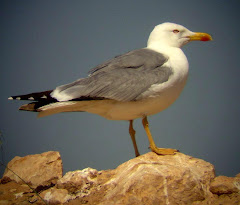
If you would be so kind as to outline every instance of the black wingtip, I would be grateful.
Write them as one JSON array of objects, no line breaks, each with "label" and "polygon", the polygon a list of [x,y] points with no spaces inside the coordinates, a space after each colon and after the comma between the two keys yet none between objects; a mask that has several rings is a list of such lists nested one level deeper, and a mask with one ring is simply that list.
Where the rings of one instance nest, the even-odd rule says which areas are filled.
[{"label": "black wingtip", "polygon": [[20,100],[41,101],[56,101],[56,100],[52,98],[50,94],[51,94],[52,90],[47,90],[49,91],[40,92],[25,94],[26,95],[11,96],[7,99],[10,100]]}]

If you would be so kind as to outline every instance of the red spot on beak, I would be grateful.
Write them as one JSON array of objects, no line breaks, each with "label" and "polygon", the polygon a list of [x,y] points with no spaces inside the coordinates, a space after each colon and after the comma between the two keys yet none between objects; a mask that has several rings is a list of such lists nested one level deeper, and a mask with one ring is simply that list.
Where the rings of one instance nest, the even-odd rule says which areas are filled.
[{"label": "red spot on beak", "polygon": [[203,36],[201,39],[201,41],[209,41],[213,39],[208,36]]}]

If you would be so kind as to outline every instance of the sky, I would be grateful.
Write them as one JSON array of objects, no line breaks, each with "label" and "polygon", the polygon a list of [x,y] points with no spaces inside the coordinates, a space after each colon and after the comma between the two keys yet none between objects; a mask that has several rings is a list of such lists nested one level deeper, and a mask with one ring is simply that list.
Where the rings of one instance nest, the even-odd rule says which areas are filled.
[{"label": "sky", "polygon": [[[110,121],[96,115],[87,113],[62,113],[38,119],[36,113],[18,111],[18,107],[26,102],[6,100],[9,96],[53,89],[57,86],[71,82],[79,78],[86,77],[89,70],[99,64],[120,54],[136,49],[146,47],[148,36],[155,26],[164,22],[172,22],[180,24],[192,31],[210,33],[214,40],[210,42],[191,42],[183,48],[189,62],[190,67],[188,81],[182,93],[177,101],[167,109],[149,118],[150,128],[157,146],[175,148],[188,155],[205,160],[213,164],[217,175],[235,176],[240,170],[240,128],[239,124],[240,120],[239,92],[240,84],[239,48],[240,44],[239,36],[240,0],[208,0],[196,1],[184,0],[180,1],[174,0],[163,1],[159,0],[123,0],[119,1],[109,0],[94,1],[62,0],[20,0],[2,0],[0,4],[0,66],[1,70],[0,81],[1,94],[0,103],[0,125],[2,148],[0,159],[6,164],[14,157],[40,153],[53,150],[60,152],[63,162],[63,169],[64,173],[89,167],[99,170],[113,169],[122,163],[135,157],[132,143],[128,131],[128,121]],[[141,154],[149,152],[147,138],[140,119],[134,121],[138,146]],[[0,166],[0,177],[3,172],[4,168]]]}]

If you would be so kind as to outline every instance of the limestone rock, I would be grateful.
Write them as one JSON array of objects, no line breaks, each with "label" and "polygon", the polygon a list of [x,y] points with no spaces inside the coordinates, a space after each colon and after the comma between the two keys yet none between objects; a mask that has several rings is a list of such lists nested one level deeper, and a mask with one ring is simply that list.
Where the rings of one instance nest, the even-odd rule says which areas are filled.
[{"label": "limestone rock", "polygon": [[240,178],[236,177],[235,178],[233,177],[219,176],[215,178],[211,184],[210,191],[213,193],[218,195],[227,194],[237,193],[240,192]]},{"label": "limestone rock", "polygon": [[[199,159],[196,159],[180,153],[172,156],[159,156],[152,152],[130,160],[124,163],[114,170],[95,172],[94,173],[88,172],[87,177],[84,172],[84,179],[90,179],[91,184],[86,195],[80,196],[74,200],[68,202],[68,204],[98,204],[102,205],[129,204],[133,205],[138,204],[192,204],[197,201],[204,201],[208,196],[208,190],[210,185],[210,181],[215,177],[214,172],[214,168],[211,164]],[[59,182],[63,180],[59,180],[56,186],[59,186]],[[91,180],[91,174],[94,178]],[[64,189],[69,187],[60,187]]]},{"label": "limestone rock", "polygon": [[67,193],[69,192],[65,189],[59,189],[51,188],[41,193],[41,195],[46,202],[50,204],[62,204],[66,202],[71,199],[72,199],[72,196]]},{"label": "limestone rock", "polygon": [[13,181],[12,181],[5,184],[0,184],[0,205],[5,204],[22,204],[22,202],[26,200],[26,198],[31,196],[32,194],[32,190],[26,185],[20,185]]},{"label": "limestone rock", "polygon": [[83,192],[83,195],[85,195],[84,192],[85,193],[89,190],[91,186],[94,182],[94,180],[97,176],[97,172],[98,172],[96,169],[88,168],[85,169],[71,172],[66,173],[57,183],[57,188],[67,189],[70,193],[74,193],[79,192],[80,189],[82,193]]},{"label": "limestone rock", "polygon": [[198,159],[179,153],[175,155],[163,156],[159,156],[152,152],[149,153],[131,160],[121,165],[116,169],[113,177],[103,185],[108,187],[108,191],[104,195],[102,199],[101,205],[114,204],[191,204],[195,201],[203,201],[207,196],[207,191],[211,181],[214,177],[214,168],[211,164],[199,159]]},{"label": "limestone rock", "polygon": [[[30,155],[23,157],[18,157],[18,156],[14,158],[8,163],[7,167],[9,168],[23,179],[24,181],[28,183],[34,188],[41,186],[48,186],[52,184],[55,184],[58,179],[62,177],[62,161],[59,152],[50,151],[49,152],[41,153],[43,154]],[[8,169],[6,169],[4,173],[3,177],[1,181],[3,183],[5,183],[9,181],[14,181],[20,184],[23,184],[22,180]]]},{"label": "limestone rock", "polygon": [[[154,204],[169,205],[204,205],[213,204],[240,205],[240,173],[235,177],[225,177],[223,176],[215,177],[214,167],[210,163],[179,153],[169,156],[160,156],[152,152],[146,154],[130,160],[122,164],[113,170],[107,170],[99,171],[89,168],[66,173],[62,178],[60,171],[56,172],[56,167],[61,166],[61,164],[56,163],[54,168],[50,166],[61,159],[59,153],[55,154],[48,152],[40,155],[36,164],[41,163],[35,171],[28,171],[29,176],[24,179],[36,187],[37,185],[40,198],[27,187],[6,172],[0,184],[0,204],[44,204],[43,199],[50,205],[58,204],[77,205],[81,205],[85,204],[92,205],[150,205]],[[36,181],[35,175],[41,173],[37,170],[45,169],[53,173],[48,173],[50,177],[44,178],[44,180]],[[25,161],[33,156],[28,156],[23,160],[24,166],[16,166],[18,174],[25,172],[19,168],[31,167],[34,160],[28,160],[29,164]],[[17,160],[25,158],[15,158],[9,163],[13,170]],[[41,185],[51,181],[51,186],[47,187]]]}]

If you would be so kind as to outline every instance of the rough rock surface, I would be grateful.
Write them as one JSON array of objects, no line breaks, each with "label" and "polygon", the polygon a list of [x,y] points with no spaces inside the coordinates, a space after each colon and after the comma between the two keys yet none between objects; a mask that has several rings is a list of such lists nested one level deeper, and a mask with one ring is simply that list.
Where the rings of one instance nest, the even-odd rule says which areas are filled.
[{"label": "rough rock surface", "polygon": [[[5,183],[9,181],[14,181],[20,184],[23,184],[23,181],[18,177],[20,177],[26,182],[32,186],[33,188],[49,186],[56,183],[58,179],[62,178],[63,171],[62,166],[62,161],[59,152],[50,151],[41,154],[31,155],[29,155],[25,157],[19,157],[17,156],[12,159],[8,164],[8,169],[5,170],[2,180],[1,179],[2,183]],[[17,177],[13,172],[17,173]],[[12,171],[9,170],[11,169]]]},{"label": "rough rock surface", "polygon": [[240,178],[239,178],[236,176],[235,178],[223,176],[218,176],[212,181],[210,189],[211,192],[218,195],[229,194],[238,193],[240,190]]},{"label": "rough rock surface", "polygon": [[[52,181],[52,186],[39,188],[37,190],[40,196],[47,203],[45,203],[27,186],[20,183],[13,177],[6,178],[7,172],[5,172],[0,185],[0,205],[3,204],[63,204],[82,205],[80,204],[99,205],[149,205],[156,204],[171,205],[180,204],[184,205],[225,204],[234,205],[240,204],[240,177],[239,173],[236,177],[225,177],[223,176],[215,177],[214,168],[210,163],[179,153],[172,156],[159,156],[152,152],[146,154],[130,160],[124,163],[113,170],[98,171],[91,168],[66,173],[63,177],[59,176],[57,170],[52,170],[52,175],[58,176],[58,180]],[[32,166],[26,164],[23,166],[32,167],[32,170],[28,170],[29,175],[31,174],[36,175],[36,169]],[[35,181],[29,181],[31,175],[27,181],[35,186]],[[52,163],[42,163],[44,168]],[[48,161],[44,154],[43,152],[43,158]]]}]

